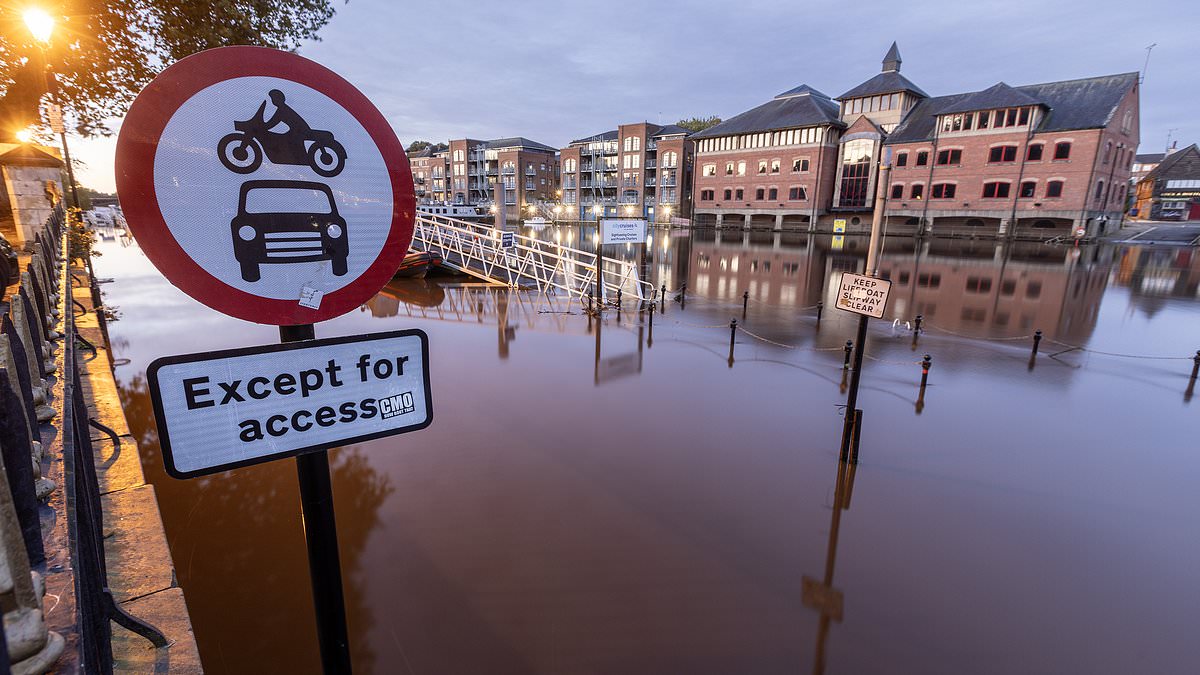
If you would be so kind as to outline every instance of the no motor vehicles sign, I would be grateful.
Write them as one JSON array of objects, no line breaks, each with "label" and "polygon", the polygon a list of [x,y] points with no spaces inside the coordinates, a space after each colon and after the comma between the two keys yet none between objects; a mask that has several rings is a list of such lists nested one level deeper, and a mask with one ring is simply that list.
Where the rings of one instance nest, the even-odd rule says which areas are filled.
[{"label": "no motor vehicles sign", "polygon": [[316,63],[287,52],[255,47],[228,47],[197,53],[170,66],[138,95],[122,125],[117,147],[116,178],[122,207],[139,246],[170,282],[202,303],[226,314],[262,324],[297,325],[322,321],[350,311],[372,297],[393,275],[412,241],[415,207],[411,170],[401,145],[381,113],[353,85]]}]

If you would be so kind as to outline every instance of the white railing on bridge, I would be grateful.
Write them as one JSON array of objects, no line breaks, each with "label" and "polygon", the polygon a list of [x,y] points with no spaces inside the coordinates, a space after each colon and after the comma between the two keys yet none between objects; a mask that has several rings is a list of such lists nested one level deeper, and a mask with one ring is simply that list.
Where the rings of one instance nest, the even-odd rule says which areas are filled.
[{"label": "white railing on bridge", "polygon": [[[514,245],[509,249],[502,248],[502,231],[489,225],[468,222],[433,214],[417,213],[412,246],[413,250],[439,253],[446,266],[492,282],[516,287],[532,285],[542,291],[557,289],[582,298],[596,291],[597,254],[552,242],[513,233]],[[604,257],[601,264],[601,301],[615,298],[618,290],[630,299],[655,300],[656,288],[640,278],[637,263]]]}]

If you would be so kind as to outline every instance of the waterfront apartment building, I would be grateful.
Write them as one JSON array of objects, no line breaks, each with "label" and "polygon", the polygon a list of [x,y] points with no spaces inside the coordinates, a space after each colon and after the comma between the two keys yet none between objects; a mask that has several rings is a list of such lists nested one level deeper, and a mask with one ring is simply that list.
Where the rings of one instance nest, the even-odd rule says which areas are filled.
[{"label": "waterfront apartment building", "polygon": [[1134,207],[1140,217],[1151,220],[1190,221],[1200,220],[1200,147],[1194,144],[1185,148],[1168,154],[1136,184],[1136,202]]},{"label": "waterfront apartment building", "polygon": [[[692,170],[694,145],[683,127],[641,122],[621,125],[615,130],[575,140],[560,151],[562,202],[567,218],[594,219],[598,216],[637,216],[664,222],[674,216],[685,217],[690,214],[692,203]],[[597,205],[603,210],[596,213]]]},{"label": "waterfront apartment building", "polygon": [[815,231],[868,232],[883,159],[890,156],[892,170],[885,192],[885,215],[889,233],[1047,238],[1083,231],[1093,237],[1119,226],[1138,140],[1138,76],[1132,73],[1016,87],[1000,83],[981,91],[933,97],[899,73],[902,60],[895,43],[884,58],[882,72],[833,99],[804,84],[764,104],[693,136],[697,143],[696,222],[744,227],[803,227]]},{"label": "waterfront apartment building", "polygon": [[447,203],[494,207],[494,213],[503,213],[505,220],[517,220],[528,206],[552,202],[557,199],[559,168],[556,148],[522,137],[513,137],[493,140],[459,139],[450,141],[449,147]]},{"label": "waterfront apartment building", "polygon": [[418,203],[443,202],[447,201],[446,194],[446,177],[449,172],[449,150],[443,145],[423,149],[419,151],[408,153],[414,184],[414,191]]}]

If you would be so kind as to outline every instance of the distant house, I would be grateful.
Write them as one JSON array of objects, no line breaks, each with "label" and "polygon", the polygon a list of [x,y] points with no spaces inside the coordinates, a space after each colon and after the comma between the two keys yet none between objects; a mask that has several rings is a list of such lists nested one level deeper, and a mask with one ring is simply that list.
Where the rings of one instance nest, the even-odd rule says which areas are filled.
[{"label": "distant house", "polygon": [[1173,221],[1200,220],[1200,148],[1194,143],[1186,148],[1169,154],[1152,170],[1137,183],[1135,208],[1137,216],[1144,219]]}]

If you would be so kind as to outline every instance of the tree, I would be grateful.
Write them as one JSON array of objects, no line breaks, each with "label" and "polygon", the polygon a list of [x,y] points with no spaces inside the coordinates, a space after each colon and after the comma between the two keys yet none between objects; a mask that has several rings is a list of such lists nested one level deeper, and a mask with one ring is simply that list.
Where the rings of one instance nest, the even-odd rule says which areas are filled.
[{"label": "tree", "polygon": [[419,152],[428,148],[431,147],[431,143],[423,140],[415,140],[408,146],[406,153],[412,153]]},{"label": "tree", "polygon": [[[44,83],[56,89],[79,134],[90,135],[111,133],[102,123],[108,118],[122,116],[138,92],[164,67],[186,56],[202,50],[229,45],[254,45],[294,50],[305,41],[318,39],[317,33],[335,13],[330,0],[208,0],[47,0],[45,9],[55,18],[55,27],[44,53],[46,66],[54,74]],[[4,3],[0,8],[0,87],[8,95],[15,87],[20,96],[4,98],[5,128],[0,129],[0,140],[9,140],[16,131],[11,125],[29,116],[28,64],[40,65],[43,52],[23,22],[24,3]]]},{"label": "tree", "polygon": [[715,116],[707,117],[694,117],[678,121],[677,125],[687,130],[691,133],[695,133],[711,127],[721,123],[722,119]]}]

